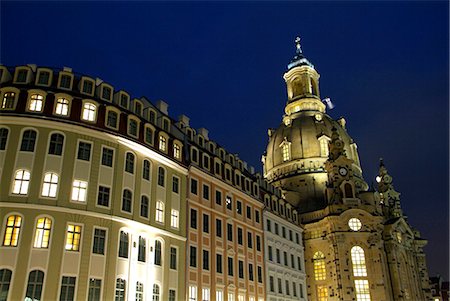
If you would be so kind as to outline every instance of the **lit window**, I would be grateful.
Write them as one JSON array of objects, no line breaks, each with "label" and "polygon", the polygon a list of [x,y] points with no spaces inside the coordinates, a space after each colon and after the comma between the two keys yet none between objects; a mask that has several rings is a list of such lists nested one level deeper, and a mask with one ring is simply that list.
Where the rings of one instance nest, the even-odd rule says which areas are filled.
[{"label": "lit window", "polygon": [[14,108],[15,100],[15,93],[13,92],[6,92],[3,97],[2,104],[1,108],[4,109],[12,109]]},{"label": "lit window", "polygon": [[174,144],[173,148],[174,156],[177,159],[181,159],[181,148],[178,144]]},{"label": "lit window", "polygon": [[364,250],[359,246],[353,246],[351,250],[351,254],[353,269],[353,275],[356,276],[360,276],[364,277],[368,275],[367,274],[365,259]]},{"label": "lit window", "polygon": [[162,254],[162,243],[158,240],[156,240],[155,243],[155,249],[154,260],[154,264],[157,265],[161,266]]},{"label": "lit window", "polygon": [[159,139],[159,149],[164,152],[166,151],[166,138],[164,136],[160,136]]},{"label": "lit window", "polygon": [[124,279],[118,278],[116,281],[115,297],[115,301],[125,301],[126,289],[126,280]]},{"label": "lit window", "polygon": [[56,197],[58,185],[58,181],[59,177],[56,173],[46,173],[44,177],[44,181],[41,195],[45,197]]},{"label": "lit window", "polygon": [[109,127],[115,128],[116,129],[118,125],[118,114],[114,111],[109,110],[107,114],[107,121],[106,125]]},{"label": "lit window", "polygon": [[69,224],[67,228],[67,232],[65,250],[72,251],[79,251],[80,246],[81,232],[81,226],[77,225]]},{"label": "lit window", "polygon": [[289,145],[290,144],[286,143],[284,145],[283,143],[282,149],[282,153],[283,161],[288,161],[290,158]]},{"label": "lit window", "polygon": [[56,134],[56,133],[51,135],[49,147],[48,154],[55,155],[61,155],[62,153],[63,146],[64,142],[64,136],[61,134]]},{"label": "lit window", "polygon": [[21,227],[21,222],[22,218],[20,216],[16,215],[10,215],[7,219],[4,237],[3,242],[3,246],[8,246],[15,247],[18,245],[18,241]]},{"label": "lit window", "polygon": [[74,180],[73,184],[72,193],[72,201],[86,202],[87,188],[87,183],[86,181]]},{"label": "lit window", "polygon": [[86,103],[83,105],[83,109],[82,118],[84,120],[91,121],[95,121],[96,115],[96,111],[97,107],[92,103]]},{"label": "lit window", "polygon": [[361,221],[357,218],[350,218],[348,222],[348,226],[349,226],[351,230],[355,231],[359,231],[361,229],[362,225]]},{"label": "lit window", "polygon": [[317,290],[318,301],[327,301],[328,299],[328,291],[326,287],[324,286],[319,286],[318,285]]},{"label": "lit window", "polygon": [[30,172],[29,172],[25,170],[17,170],[15,174],[14,184],[13,189],[13,194],[24,195],[28,194],[28,190],[30,179]]},{"label": "lit window", "polygon": [[190,285],[189,288],[189,301],[196,301],[197,299],[197,287],[194,285]]},{"label": "lit window", "polygon": [[203,288],[202,291],[202,301],[209,301],[210,299],[210,289],[208,288]]},{"label": "lit window", "polygon": [[180,227],[179,226],[179,211],[174,209],[172,209],[171,212],[171,227],[176,228]]},{"label": "lit window", "polygon": [[42,217],[44,218],[39,218],[36,225],[35,238],[34,247],[37,248],[48,248],[49,244],[50,235],[52,222],[50,218],[46,217]]},{"label": "lit window", "polygon": [[55,114],[64,116],[68,116],[69,108],[69,100],[68,100],[64,98],[58,98],[56,102]]},{"label": "lit window", "polygon": [[32,94],[30,98],[29,108],[28,108],[30,111],[41,112],[43,108],[43,101],[44,97],[42,95],[38,94]]},{"label": "lit window", "polygon": [[321,156],[323,157],[327,157],[329,155],[329,151],[328,140],[326,139],[321,139],[320,142],[320,148]]},{"label": "lit window", "polygon": [[41,296],[43,287],[44,272],[38,270],[34,270],[29,273],[29,274],[25,300],[41,300]]},{"label": "lit window", "polygon": [[224,301],[223,297],[224,295],[223,296],[223,291],[221,290],[217,290],[216,293],[216,301]]},{"label": "lit window", "polygon": [[157,201],[156,204],[156,213],[155,220],[158,222],[163,223],[164,221],[164,203],[161,201]]},{"label": "lit window", "polygon": [[135,300],[138,301],[143,301],[144,299],[144,292],[143,283],[139,282],[137,282],[136,285],[136,296]]},{"label": "lit window", "polygon": [[36,131],[32,130],[27,130],[23,132],[21,144],[20,151],[29,152],[34,152],[37,134]]},{"label": "lit window", "polygon": [[355,280],[355,286],[357,301],[369,301],[372,299],[370,298],[369,285],[368,280]]},{"label": "lit window", "polygon": [[319,251],[315,253],[313,257],[314,265],[314,270],[315,280],[325,280],[326,278],[326,274],[325,257],[323,253]]}]

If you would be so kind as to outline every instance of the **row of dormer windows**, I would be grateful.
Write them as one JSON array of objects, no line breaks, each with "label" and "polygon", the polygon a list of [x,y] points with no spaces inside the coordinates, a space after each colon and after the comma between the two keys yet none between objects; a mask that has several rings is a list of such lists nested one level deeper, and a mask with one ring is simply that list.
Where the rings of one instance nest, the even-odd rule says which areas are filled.
[{"label": "row of dormer windows", "polygon": [[277,199],[272,199],[272,201],[270,197],[267,193],[267,195],[265,195],[264,200],[266,207],[273,212],[283,217],[285,217],[289,220],[294,221],[296,224],[298,221],[298,215],[297,211],[293,208],[292,209],[291,205],[283,201],[281,201]]}]

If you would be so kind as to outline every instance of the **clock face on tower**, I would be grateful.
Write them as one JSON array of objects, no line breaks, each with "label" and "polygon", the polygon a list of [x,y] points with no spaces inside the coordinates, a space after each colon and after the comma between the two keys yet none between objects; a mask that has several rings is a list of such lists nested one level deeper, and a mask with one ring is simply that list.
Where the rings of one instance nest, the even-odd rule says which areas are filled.
[{"label": "clock face on tower", "polygon": [[342,176],[346,176],[348,172],[346,168],[344,167],[340,167],[339,170],[339,174]]}]

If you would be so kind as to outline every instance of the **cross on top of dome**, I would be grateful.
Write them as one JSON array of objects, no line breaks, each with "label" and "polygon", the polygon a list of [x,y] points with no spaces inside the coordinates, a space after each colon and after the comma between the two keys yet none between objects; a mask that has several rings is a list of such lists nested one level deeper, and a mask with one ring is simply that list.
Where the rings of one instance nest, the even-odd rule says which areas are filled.
[{"label": "cross on top of dome", "polygon": [[303,53],[302,52],[302,51],[300,43],[301,40],[300,37],[297,36],[295,40],[294,41],[296,45],[296,50],[297,54]]}]

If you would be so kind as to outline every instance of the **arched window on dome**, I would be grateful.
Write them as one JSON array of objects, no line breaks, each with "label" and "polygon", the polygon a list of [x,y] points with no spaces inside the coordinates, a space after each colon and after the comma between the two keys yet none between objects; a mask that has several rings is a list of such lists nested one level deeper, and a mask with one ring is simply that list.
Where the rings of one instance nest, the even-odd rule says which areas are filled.
[{"label": "arched window on dome", "polygon": [[282,148],[282,156],[283,162],[289,161],[291,158],[291,142],[287,141],[287,138],[285,137],[283,142],[280,145],[281,150]]},{"label": "arched window on dome", "polygon": [[329,144],[330,138],[324,135],[318,138],[320,146],[320,156],[323,157],[328,157],[329,155]]},{"label": "arched window on dome", "polygon": [[345,183],[344,186],[344,192],[345,198],[352,198],[354,197],[352,185],[349,183]]},{"label": "arched window on dome", "polygon": [[314,271],[314,276],[316,281],[322,280],[326,280],[326,273],[325,258],[324,254],[320,251],[318,251],[313,255]]},{"label": "arched window on dome", "polygon": [[310,81],[311,94],[318,96],[316,84],[314,80],[314,79],[311,78]]},{"label": "arched window on dome", "polygon": [[351,250],[351,257],[353,269],[353,275],[355,278],[354,282],[355,282],[356,301],[369,301],[371,300],[370,296],[370,292],[368,280],[363,278],[367,276],[367,270],[365,261],[365,257],[364,250],[359,246],[354,246]]}]

